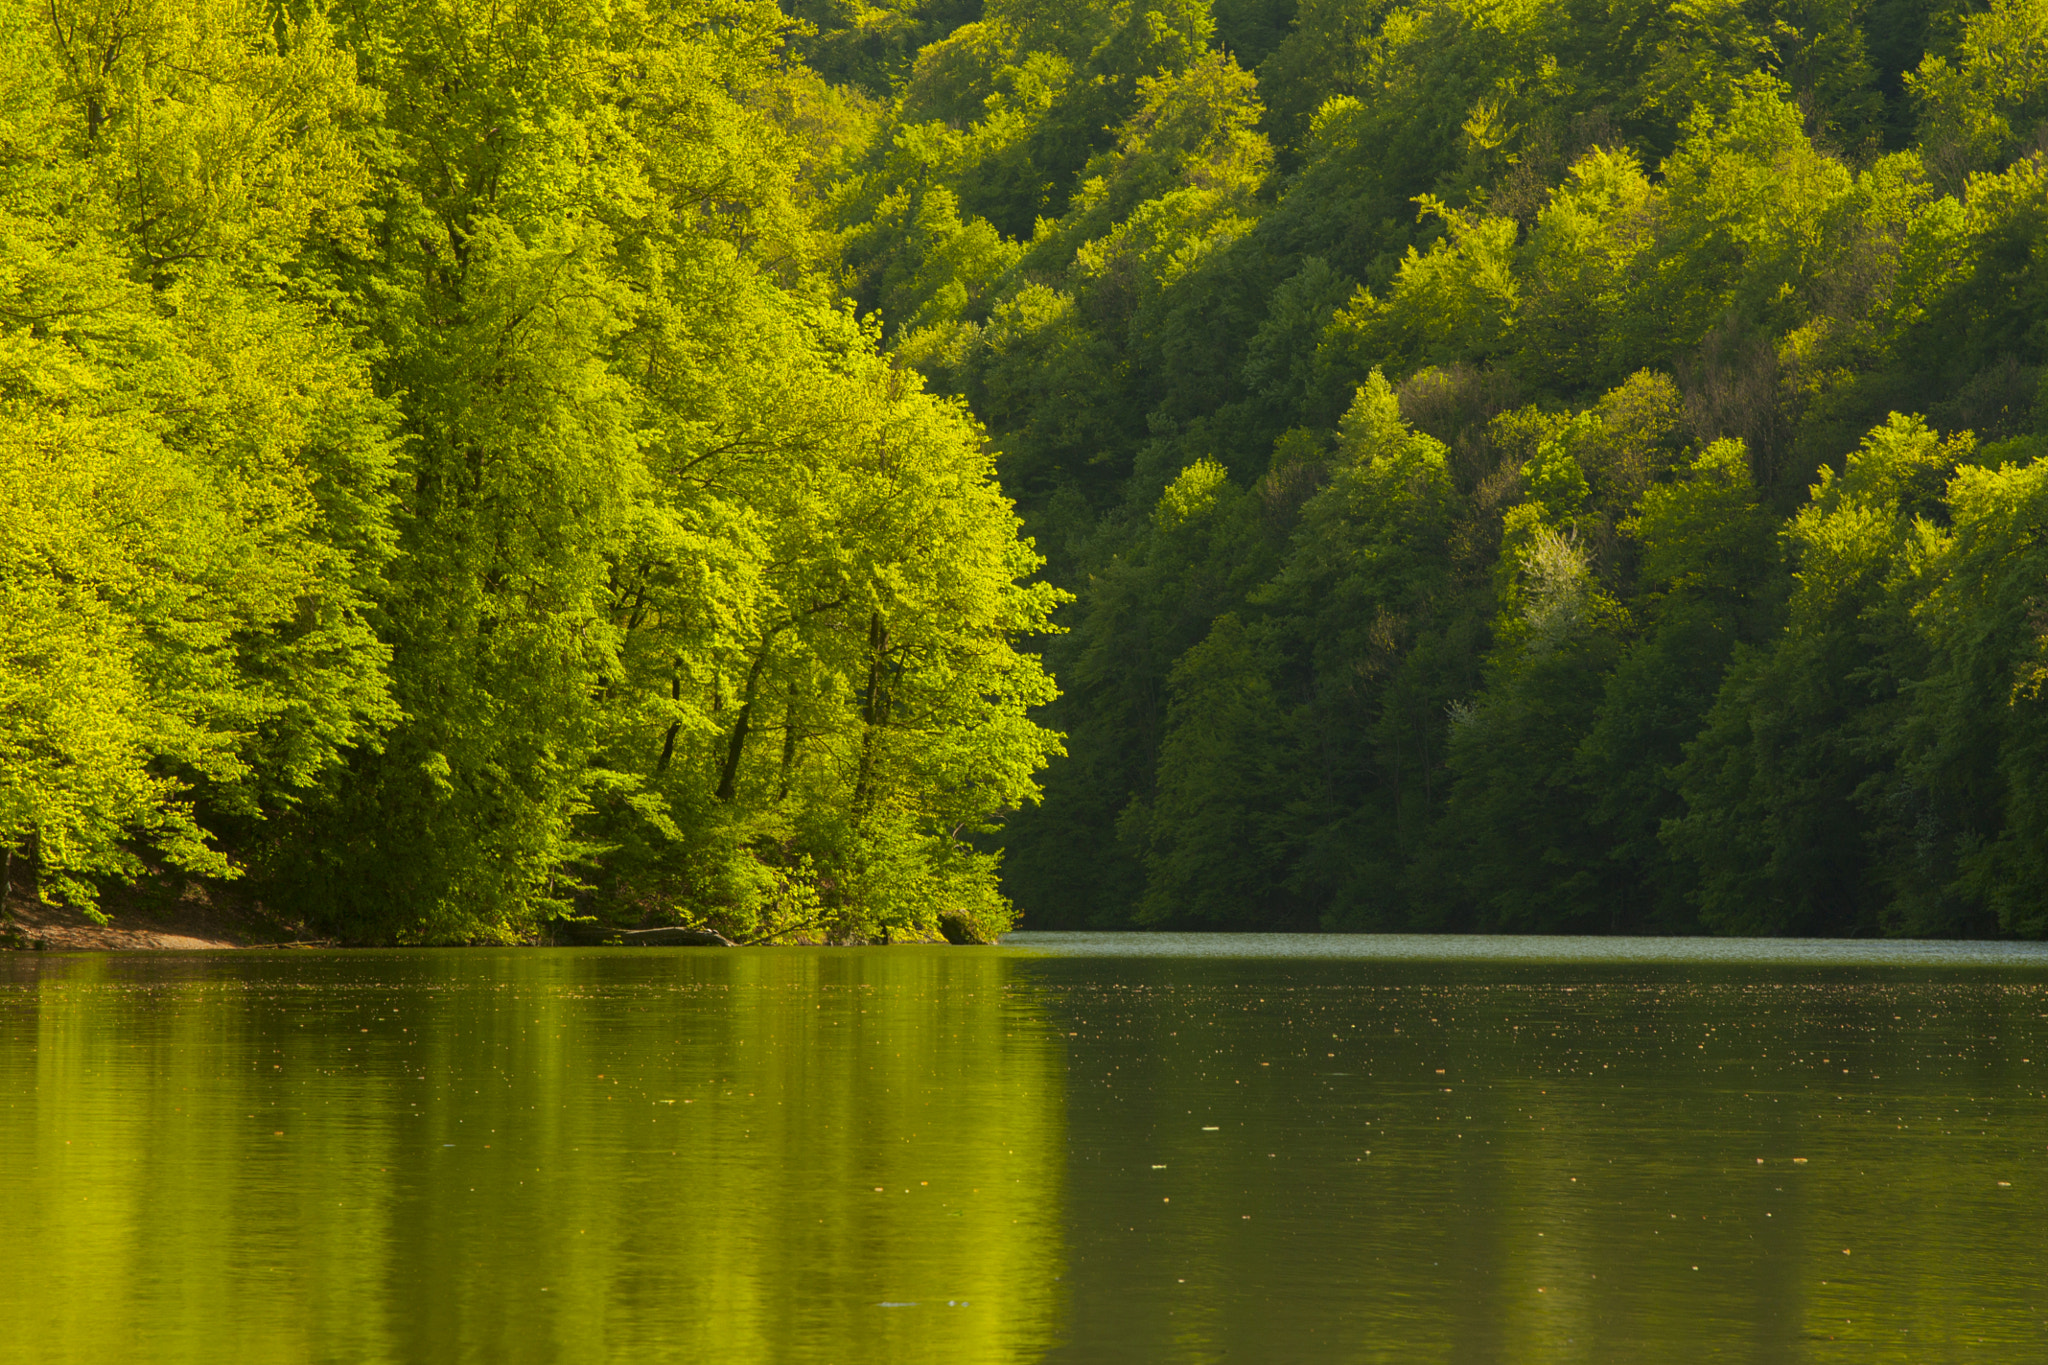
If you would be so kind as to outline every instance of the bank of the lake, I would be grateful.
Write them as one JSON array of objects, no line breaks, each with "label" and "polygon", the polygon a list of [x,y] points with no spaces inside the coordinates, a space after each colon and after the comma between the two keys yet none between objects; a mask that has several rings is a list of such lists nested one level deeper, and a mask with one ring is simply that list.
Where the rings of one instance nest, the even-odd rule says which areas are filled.
[{"label": "bank of the lake", "polygon": [[0,916],[0,950],[75,952],[223,950],[321,942],[304,927],[255,910],[196,897],[154,905],[119,898],[100,907],[104,924],[74,905],[53,905],[23,898],[10,902]]}]

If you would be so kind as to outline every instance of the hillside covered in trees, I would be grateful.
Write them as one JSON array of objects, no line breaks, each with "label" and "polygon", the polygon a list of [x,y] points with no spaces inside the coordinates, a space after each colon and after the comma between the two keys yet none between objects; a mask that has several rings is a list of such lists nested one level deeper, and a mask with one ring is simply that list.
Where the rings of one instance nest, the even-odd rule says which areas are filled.
[{"label": "hillside covered in trees", "polygon": [[992,0],[975,19],[941,8],[818,10],[803,49],[828,78],[868,90],[884,123],[840,174],[832,201],[845,285],[899,356],[986,421],[1052,581],[1078,595],[1045,655],[1065,695],[1048,712],[1071,754],[1003,834],[1006,887],[1037,925],[2037,936],[2048,930],[2048,463],[2039,462],[2048,425],[2048,6],[2037,0],[1713,0],[1703,5],[1574,0]]},{"label": "hillside covered in trees", "polygon": [[128,885],[228,884],[355,941],[506,941],[561,917],[710,923],[751,938],[920,935],[951,909],[983,928],[1087,926],[1965,935],[2048,933],[2048,169],[2048,2],[1495,0],[846,0],[509,0],[0,0],[0,835],[15,892],[81,904]]}]

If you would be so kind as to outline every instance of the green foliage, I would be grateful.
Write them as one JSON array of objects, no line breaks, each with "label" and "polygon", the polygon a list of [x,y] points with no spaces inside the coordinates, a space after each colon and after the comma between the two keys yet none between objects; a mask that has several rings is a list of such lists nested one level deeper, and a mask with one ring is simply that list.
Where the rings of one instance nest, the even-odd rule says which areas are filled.
[{"label": "green foliage", "polygon": [[[347,5],[299,24],[225,0],[207,7],[22,10],[8,15],[0,299],[0,591],[8,605],[0,631],[0,843],[33,862],[42,895],[89,905],[101,888],[162,868],[215,877],[250,871],[259,891],[349,939],[513,940],[562,915],[711,922],[749,938],[930,936],[946,911],[999,931],[1012,914],[975,839],[1036,794],[1035,775],[1060,744],[1026,715],[1052,698],[1051,682],[1018,640],[1047,632],[1057,590],[1023,584],[1036,568],[974,420],[894,366],[824,286],[817,212],[837,150],[872,124],[865,104],[779,62],[789,23],[769,5]],[[1016,256],[984,233],[954,272],[991,274]],[[927,268],[888,290],[952,297]]]},{"label": "green foliage", "polygon": [[1788,624],[1760,650],[1746,651],[1731,668],[1705,728],[1688,752],[1680,782],[1691,810],[1667,829],[1668,840],[1701,870],[1701,921],[1725,932],[1827,934],[1884,928],[1883,861],[1867,854],[1881,837],[1887,773],[1896,762],[1897,733],[1911,712],[1911,681],[1925,670],[1924,645],[1912,628],[1912,602],[1921,592],[1925,561],[1940,537],[1927,518],[1940,509],[1946,476],[1975,446],[1966,438],[1944,443],[1919,420],[1894,416],[1848,457],[1841,475],[1826,469],[1809,502],[1784,529],[1794,568]]},{"label": "green foliage", "polygon": [[712,923],[762,941],[930,935],[943,911],[1000,929],[1012,895],[1041,923],[1927,934],[2047,932],[2038,714],[2047,668],[2034,534],[2048,362],[2048,185],[2040,5],[1406,0],[762,4],[761,0],[340,5],[296,19],[238,0],[168,6],[10,2],[0,69],[0,842],[73,901],[152,871],[232,875],[361,940],[509,940],[562,916]]},{"label": "green foliage", "polygon": [[2041,138],[2048,129],[2048,7],[2035,0],[1993,0],[1985,11],[1964,16],[1950,52],[1928,55],[1904,81],[1922,107],[1923,137],[1931,170],[1958,188],[1969,170],[2004,168],[2018,153],[2041,150]]},{"label": "green foliage", "polygon": [[[2036,607],[1992,562],[2032,563],[2009,505],[2025,498],[2044,376],[2042,161],[2034,154],[2036,6],[1694,5],[1305,0],[1278,36],[1264,10],[1158,22],[1213,51],[1132,44],[1129,12],[995,12],[923,52],[895,116],[838,200],[843,259],[861,280],[904,280],[880,308],[923,373],[966,397],[1000,444],[1000,470],[1076,602],[1071,634],[1048,645],[1072,756],[1048,772],[1047,804],[1006,827],[1007,884],[1042,922],[1681,932],[2043,932],[2017,887],[2034,885],[2030,709],[2039,703]],[[1080,94],[1116,49],[1130,98]],[[2003,443],[1998,483],[1966,434]]]},{"label": "green foliage", "polygon": [[391,553],[392,418],[345,331],[332,320],[314,259],[326,244],[360,239],[366,176],[347,135],[367,108],[325,23],[276,24],[262,7],[225,1],[196,7],[72,6],[7,11],[0,86],[7,94],[0,150],[0,425],[0,692],[0,845],[32,859],[43,896],[93,909],[103,880],[130,880],[155,867],[226,877],[240,870],[224,834],[254,851],[265,822],[296,807],[347,749],[371,744],[395,715],[384,673],[388,650],[370,628],[373,599]]}]

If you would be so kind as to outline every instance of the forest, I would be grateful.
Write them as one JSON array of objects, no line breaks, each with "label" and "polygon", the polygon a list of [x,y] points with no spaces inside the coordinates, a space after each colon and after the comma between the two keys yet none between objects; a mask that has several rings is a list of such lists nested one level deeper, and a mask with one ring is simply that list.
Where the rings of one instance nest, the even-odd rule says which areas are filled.
[{"label": "forest", "polygon": [[561,921],[710,924],[749,941],[866,941],[1008,927],[2043,937],[2048,927],[2048,259],[2048,0],[888,0],[334,0],[0,0],[0,841],[15,891],[84,907],[149,888],[233,890],[353,942],[520,942]]},{"label": "forest", "polygon": [[963,406],[894,364],[835,291],[814,155],[852,124],[823,81],[785,58],[791,22],[766,3],[481,6],[432,0],[293,7],[256,0],[4,0],[0,28],[0,839],[41,896],[88,906],[129,885],[233,889],[350,942],[516,942],[557,920],[714,922],[741,938],[871,938],[928,931],[945,908],[991,933],[1008,921],[992,855],[969,841],[1021,800],[1059,741],[1028,714],[1053,694],[1038,658],[1017,648],[1058,603],[993,476],[991,447]]}]

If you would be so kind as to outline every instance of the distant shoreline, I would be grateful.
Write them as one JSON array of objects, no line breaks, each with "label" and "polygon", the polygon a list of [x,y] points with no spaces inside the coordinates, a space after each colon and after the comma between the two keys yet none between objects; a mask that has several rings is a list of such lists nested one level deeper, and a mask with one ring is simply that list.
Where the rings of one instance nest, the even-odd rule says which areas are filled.
[{"label": "distant shoreline", "polygon": [[[1406,960],[1519,962],[1587,966],[1623,961],[1706,965],[1764,959],[1821,966],[1937,964],[1964,965],[1984,952],[1998,948],[2048,964],[2048,943],[2007,939],[1830,939],[1700,936],[1665,937],[1544,935],[1208,932],[1024,930],[1003,935],[1000,945],[1052,956],[1218,956],[1264,958],[1345,958],[1362,962]],[[270,918],[258,910],[187,900],[158,910],[108,907],[108,925],[96,925],[79,910],[23,903],[18,897],[9,907],[11,922],[0,919],[0,951],[89,952],[177,951],[344,947],[349,945]],[[943,939],[934,939],[878,946],[946,946]],[[573,943],[542,943],[532,947],[588,947]]]},{"label": "distant shoreline", "polygon": [[[42,905],[17,894],[7,904],[5,917],[0,917],[0,951],[95,952],[223,950],[233,949],[346,947],[341,940],[319,935],[305,925],[283,922],[257,907],[211,902],[196,896],[152,907],[103,903],[108,924],[98,925],[77,908]],[[945,946],[944,938],[898,940],[894,947],[926,942]],[[537,947],[581,947],[606,945],[558,942],[529,945]],[[799,947],[832,946],[799,943]]]}]

